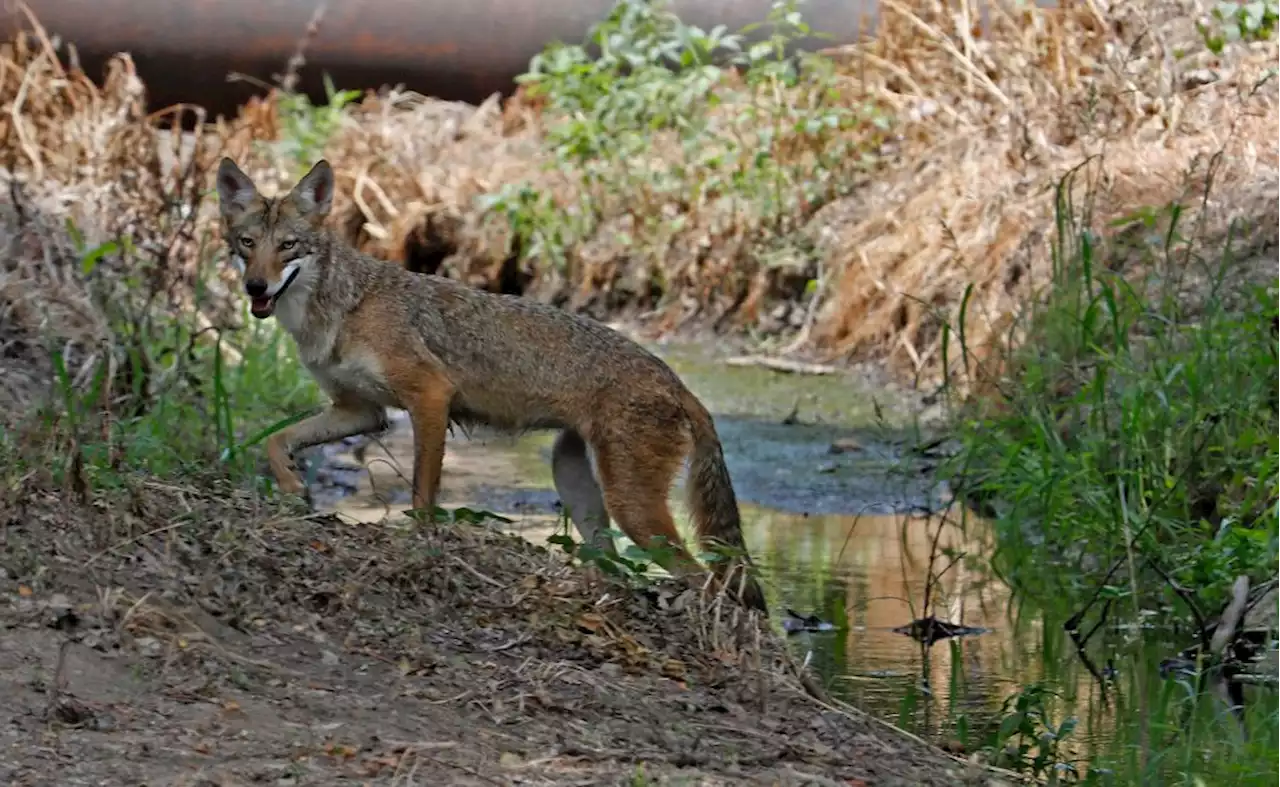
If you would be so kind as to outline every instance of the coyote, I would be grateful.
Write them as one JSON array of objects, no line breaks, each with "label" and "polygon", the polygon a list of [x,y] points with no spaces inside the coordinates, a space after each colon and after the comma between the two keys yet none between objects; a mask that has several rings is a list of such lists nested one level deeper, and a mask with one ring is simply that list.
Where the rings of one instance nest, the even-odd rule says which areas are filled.
[{"label": "coyote", "polygon": [[714,562],[717,581],[733,586],[740,603],[767,613],[763,592],[749,570],[736,499],[711,415],[664,362],[621,334],[587,318],[519,297],[487,293],[442,277],[415,273],[356,251],[323,228],[335,193],[332,167],[322,158],[285,196],[266,198],[230,158],[223,158],[216,175],[223,234],[256,318],[275,317],[297,343],[301,360],[331,399],[331,407],[272,435],[265,444],[269,465],[283,493],[306,494],[291,454],[304,447],[386,429],[386,407],[406,409],[414,431],[413,507],[430,510],[435,505],[448,426],[487,425],[501,430],[560,429],[552,454],[552,475],[557,490],[584,542],[616,556],[607,528],[610,517],[638,546],[651,548],[665,569],[692,582],[707,573],[680,541],[666,498],[676,473],[689,455],[688,495],[698,538],[706,546],[725,545],[737,554]]}]

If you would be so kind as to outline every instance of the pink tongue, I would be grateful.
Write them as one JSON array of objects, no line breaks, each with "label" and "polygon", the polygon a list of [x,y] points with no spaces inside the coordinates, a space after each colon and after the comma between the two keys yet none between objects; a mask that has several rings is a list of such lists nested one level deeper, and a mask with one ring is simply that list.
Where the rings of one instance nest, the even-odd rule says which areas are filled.
[{"label": "pink tongue", "polygon": [[269,310],[271,306],[271,299],[268,297],[262,297],[258,298],[253,298],[251,304],[251,309],[255,312],[264,312]]}]

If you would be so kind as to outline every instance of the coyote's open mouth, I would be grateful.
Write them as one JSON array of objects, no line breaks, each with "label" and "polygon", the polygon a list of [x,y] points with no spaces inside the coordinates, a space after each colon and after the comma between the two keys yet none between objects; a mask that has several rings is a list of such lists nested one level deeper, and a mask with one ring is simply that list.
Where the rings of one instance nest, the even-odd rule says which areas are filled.
[{"label": "coyote's open mouth", "polygon": [[300,268],[295,267],[290,273],[288,277],[274,294],[251,298],[251,313],[255,318],[264,319],[271,316],[274,312],[277,301],[283,295],[299,274]]},{"label": "coyote's open mouth", "polygon": [[265,319],[273,314],[275,305],[275,296],[262,296],[264,297],[253,298],[251,302],[251,312],[254,317],[261,319]]}]

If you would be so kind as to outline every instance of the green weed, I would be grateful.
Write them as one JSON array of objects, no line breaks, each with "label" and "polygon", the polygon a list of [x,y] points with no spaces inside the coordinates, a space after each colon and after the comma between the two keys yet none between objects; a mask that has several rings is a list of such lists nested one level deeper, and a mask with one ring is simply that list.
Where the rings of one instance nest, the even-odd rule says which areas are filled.
[{"label": "green weed", "polygon": [[424,509],[409,509],[404,512],[407,516],[416,521],[425,523],[442,524],[446,523],[455,524],[477,525],[489,522],[511,523],[513,520],[490,511],[462,506],[451,509],[436,506],[431,509],[430,514]]},{"label": "green weed", "polygon": [[1273,0],[1254,0],[1250,2],[1217,2],[1211,10],[1212,23],[1197,22],[1197,28],[1207,48],[1216,55],[1220,55],[1229,43],[1267,40],[1275,34],[1277,22],[1277,3]]},{"label": "green weed", "polygon": [[299,176],[310,168],[323,154],[324,149],[331,137],[341,125],[346,107],[360,98],[361,92],[357,90],[337,90],[327,74],[323,76],[327,102],[321,105],[313,105],[306,94],[286,90],[279,94],[278,105],[283,129],[281,138],[276,144],[279,152],[289,160],[294,168],[294,175]]},{"label": "green weed", "polygon": [[[683,22],[662,2],[619,0],[607,18],[592,27],[583,45],[552,44],[531,60],[529,71],[518,79],[532,97],[546,101],[546,141],[555,153],[553,166],[576,181],[576,204],[561,204],[555,196],[528,183],[511,183],[483,199],[483,208],[510,225],[514,242],[525,256],[566,270],[575,264],[576,247],[608,224],[611,240],[632,255],[649,261],[653,288],[666,290],[662,261],[675,239],[694,225],[705,226],[718,238],[759,232],[783,236],[800,226],[812,212],[847,188],[850,176],[870,162],[865,132],[856,146],[853,129],[888,129],[887,119],[874,108],[842,97],[829,59],[809,53],[788,56],[787,47],[799,38],[815,35],[803,21],[796,0],[776,2],[766,22],[735,34],[720,26],[708,31]],[[760,26],[769,33],[753,44],[745,35]]]},{"label": "green weed", "polygon": [[[652,583],[654,567],[668,570],[672,567],[677,548],[661,536],[654,537],[651,544],[644,546],[628,541],[621,551],[611,554],[593,545],[575,541],[570,513],[566,509],[562,514],[557,532],[547,538],[547,543],[560,548],[566,555],[585,564],[593,565],[607,575],[641,585]],[[706,565],[740,556],[742,551],[720,546],[696,555],[696,559]],[[625,534],[614,528],[607,528],[603,532],[616,543],[618,539],[626,539]]]},{"label": "green weed", "polygon": [[[1195,680],[1182,690],[1174,677],[1161,677],[1156,664],[1205,638],[1205,625],[1225,607],[1237,577],[1248,577],[1256,588],[1277,575],[1278,376],[1276,286],[1247,275],[1257,260],[1236,259],[1230,240],[1217,260],[1194,255],[1178,205],[1136,213],[1111,228],[1138,240],[1133,248],[1104,245],[1085,215],[1076,212],[1071,175],[1059,186],[1059,217],[1052,286],[1027,314],[1027,342],[1011,351],[996,401],[962,405],[956,426],[962,449],[944,470],[967,499],[985,501],[998,541],[990,566],[1030,605],[1073,637],[1076,654],[1094,675],[1119,720],[1115,744],[1094,756],[1089,783],[1245,783],[1275,769],[1275,695],[1265,690],[1251,702],[1249,744],[1239,744],[1236,723],[1210,700]],[[1059,740],[1063,728],[1052,726],[1032,695],[1023,692],[996,743],[1002,754],[1014,733],[1021,741],[1011,762],[1042,776],[1059,754],[1038,744],[1032,760],[1026,743],[1049,732]]]},{"label": "green weed", "polygon": [[[266,485],[248,448],[305,415],[320,402],[317,389],[298,367],[292,347],[277,329],[243,315],[244,327],[235,333],[218,332],[212,340],[190,315],[160,308],[152,283],[159,280],[152,268],[160,263],[140,253],[126,237],[91,249],[81,248],[79,271],[110,325],[110,341],[78,368],[71,369],[60,348],[51,348],[57,394],[35,413],[35,442],[23,442],[19,432],[6,433],[5,464],[16,476],[34,469],[48,470],[54,482],[88,497],[94,490],[129,486],[145,477],[172,479],[217,474]],[[225,351],[232,345],[241,362],[228,365]],[[201,306],[204,288],[196,289],[196,307]],[[281,410],[298,413],[281,420]],[[209,274],[211,258],[203,268]]]},{"label": "green weed", "polygon": [[[648,550],[632,543],[627,544],[622,551],[612,555],[592,545],[577,542],[570,531],[572,526],[567,514],[562,517],[559,531],[547,538],[547,543],[559,547],[566,555],[583,563],[595,566],[607,575],[641,584],[648,584],[651,580],[652,567],[668,565],[675,551],[661,539]],[[619,531],[610,527],[604,531],[608,537],[615,540],[625,536]]]},{"label": "green weed", "polygon": [[[1032,319],[1034,342],[1016,351],[1000,408],[970,415],[962,424],[964,486],[1004,501],[1008,509],[997,519],[1003,542],[994,562],[1015,586],[1049,597],[1087,597],[1100,580],[1139,608],[1165,609],[1190,623],[1191,611],[1167,579],[1194,589],[1203,609],[1217,609],[1227,600],[1231,583],[1242,573],[1261,581],[1275,575],[1276,568],[1277,364],[1274,336],[1277,313],[1274,288],[1250,286],[1234,294],[1248,299],[1239,309],[1225,309],[1236,262],[1228,257],[1202,284],[1205,289],[1195,315],[1178,299],[1174,269],[1163,269],[1162,292],[1147,293],[1104,266],[1090,230],[1066,223],[1075,239],[1059,246],[1052,295]],[[1162,227],[1143,216],[1166,246],[1180,246],[1177,208],[1171,208]],[[1115,582],[1114,562],[1133,553],[1141,557],[1140,582]],[[1043,572],[1045,559],[1073,567],[1069,572]]]},{"label": "green weed", "polygon": [[1073,765],[1065,761],[1061,748],[1063,741],[1069,737],[1077,725],[1077,719],[1070,717],[1055,725],[1045,699],[1052,693],[1041,684],[1032,684],[1006,699],[1002,707],[1003,713],[992,748],[995,754],[994,764],[1031,775],[1050,782],[1075,781],[1078,775]]}]

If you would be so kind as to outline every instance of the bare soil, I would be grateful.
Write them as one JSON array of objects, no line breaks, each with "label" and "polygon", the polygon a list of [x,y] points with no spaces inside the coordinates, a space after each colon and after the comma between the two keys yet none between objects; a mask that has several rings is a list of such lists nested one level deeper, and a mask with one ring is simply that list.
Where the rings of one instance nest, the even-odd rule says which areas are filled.
[{"label": "bare soil", "polygon": [[32,474],[0,492],[0,783],[15,785],[175,785],[320,784],[451,785],[741,784],[938,785],[990,783],[991,773],[981,773],[848,708],[825,705],[809,697],[776,636],[729,603],[671,585],[636,590],[484,523],[423,523],[405,519],[353,525],[254,495],[214,478],[181,483],[146,477],[127,478],[110,494],[60,489]]}]

